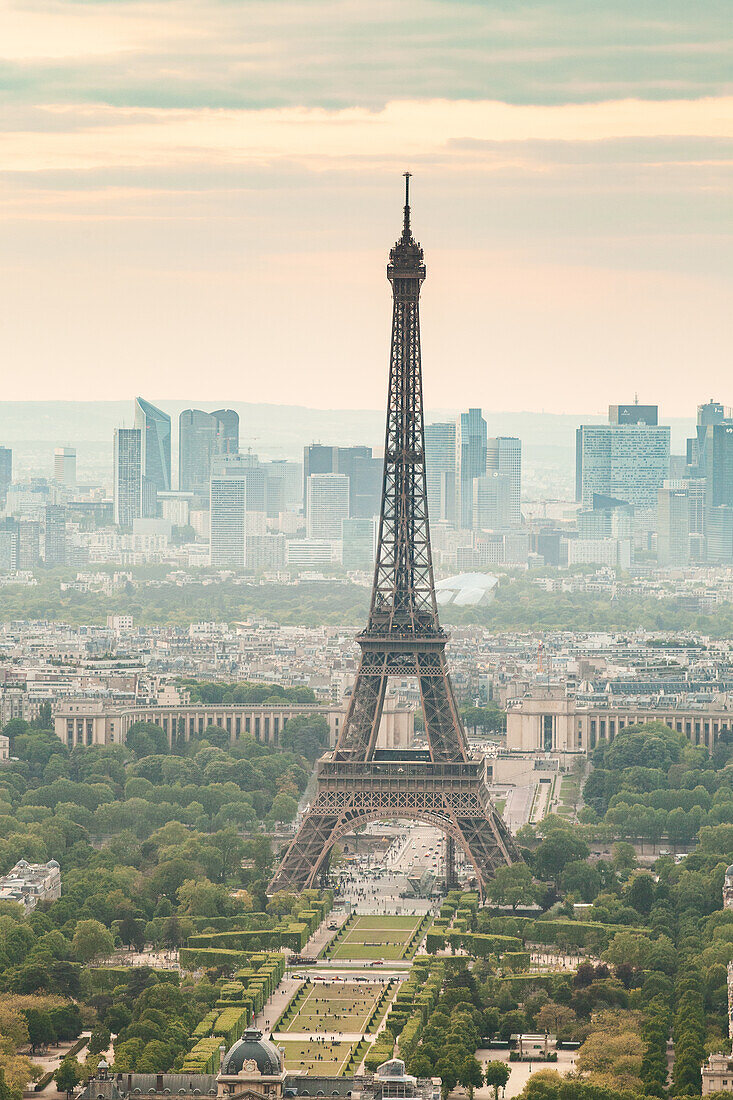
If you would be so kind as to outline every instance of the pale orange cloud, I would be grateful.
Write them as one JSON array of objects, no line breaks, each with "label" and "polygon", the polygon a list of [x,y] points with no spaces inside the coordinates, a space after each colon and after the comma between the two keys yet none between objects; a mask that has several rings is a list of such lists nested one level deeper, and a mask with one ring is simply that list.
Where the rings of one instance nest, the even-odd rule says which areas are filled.
[{"label": "pale orange cloud", "polygon": [[271,164],[279,160],[298,161],[312,169],[356,162],[407,163],[411,158],[450,157],[457,165],[468,157],[475,166],[478,151],[475,143],[467,153],[461,143],[539,140],[584,141],[677,136],[718,138],[733,137],[733,97],[643,102],[632,100],[553,106],[525,106],[486,101],[392,101],[382,111],[306,109],[224,110],[164,110],[49,106],[46,111],[61,118],[73,115],[75,128],[64,131],[12,131],[0,136],[0,155],[6,171],[84,170],[105,167],[211,164]]}]

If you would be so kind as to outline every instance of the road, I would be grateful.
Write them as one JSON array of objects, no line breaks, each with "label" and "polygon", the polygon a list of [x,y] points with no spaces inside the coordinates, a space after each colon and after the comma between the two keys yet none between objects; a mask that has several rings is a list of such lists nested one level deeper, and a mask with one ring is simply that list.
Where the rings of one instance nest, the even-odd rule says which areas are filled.
[{"label": "road", "polygon": [[509,788],[503,813],[503,817],[508,827],[512,833],[516,833],[521,827],[529,821],[535,790],[535,785]]}]

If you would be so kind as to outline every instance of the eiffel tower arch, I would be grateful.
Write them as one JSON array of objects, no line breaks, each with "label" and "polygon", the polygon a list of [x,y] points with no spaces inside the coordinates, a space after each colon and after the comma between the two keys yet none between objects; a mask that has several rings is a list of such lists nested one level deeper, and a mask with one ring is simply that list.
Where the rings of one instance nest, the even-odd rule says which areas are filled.
[{"label": "eiffel tower arch", "polygon": [[[325,869],[331,849],[341,837],[378,818],[418,820],[436,827],[446,835],[449,852],[458,844],[473,867],[481,892],[498,867],[521,859],[514,842],[490,798],[485,760],[471,756],[444,658],[448,636],[439,623],[432,564],[426,485],[419,310],[420,290],[426,274],[422,249],[410,231],[409,176],[407,172],[402,235],[390,252],[387,274],[394,295],[383,481],[377,555],[367,628],[357,638],[362,655],[347,713],[335,749],[317,762],[317,793],[270,884],[269,892],[287,888],[300,889],[314,885]],[[428,751],[378,750],[377,739],[388,682],[391,676],[414,677],[419,685]]]}]

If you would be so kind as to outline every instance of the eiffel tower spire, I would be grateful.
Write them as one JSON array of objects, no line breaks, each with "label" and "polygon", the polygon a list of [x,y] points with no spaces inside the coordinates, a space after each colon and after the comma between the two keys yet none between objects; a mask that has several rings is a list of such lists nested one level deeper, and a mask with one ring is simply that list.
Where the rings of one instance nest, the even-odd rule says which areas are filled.
[{"label": "eiffel tower spire", "polygon": [[363,654],[347,717],[336,750],[336,757],[373,758],[389,675],[414,676],[418,679],[431,756],[435,760],[461,761],[467,758],[466,740],[445,665],[444,650],[448,637],[440,627],[435,592],[430,541],[425,462],[419,306],[420,290],[426,275],[422,248],[412,235],[410,222],[409,173],[405,173],[405,203],[402,235],[390,251],[387,273],[393,296],[392,328],[382,495],[375,573],[367,628],[358,638]]},{"label": "eiffel tower spire", "polygon": [[[336,840],[371,820],[409,818],[438,826],[447,837],[447,879],[451,878],[452,853],[457,842],[473,865],[480,890],[499,865],[519,859],[516,847],[489,797],[485,760],[471,758],[444,657],[448,637],[439,622],[433,577],[426,484],[419,309],[420,290],[426,274],[422,249],[412,235],[409,188],[410,174],[405,172],[405,201],[402,234],[390,252],[387,273],[393,296],[392,327],[382,495],[377,552],[370,609],[366,629],[356,638],[361,648],[361,660],[344,723],[334,751],[318,761],[318,794],[270,885],[270,890],[314,884]],[[377,740],[389,677],[412,677],[418,681],[430,758],[404,750],[397,761],[379,756]]]}]

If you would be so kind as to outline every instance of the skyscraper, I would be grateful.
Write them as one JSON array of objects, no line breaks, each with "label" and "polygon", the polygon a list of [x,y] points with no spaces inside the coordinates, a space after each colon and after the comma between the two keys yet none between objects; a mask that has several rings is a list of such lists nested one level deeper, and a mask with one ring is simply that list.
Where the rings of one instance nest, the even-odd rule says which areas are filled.
[{"label": "skyscraper", "polygon": [[658,564],[662,566],[684,566],[690,562],[690,497],[688,489],[667,484],[658,490],[658,513],[657,542]]},{"label": "skyscraper", "polygon": [[[612,423],[580,426],[576,434],[576,498],[586,508],[592,508],[594,494],[598,493],[634,504],[636,517],[647,523],[656,515],[659,489],[668,476],[670,452],[670,428],[666,426],[640,421],[631,423]],[[637,407],[646,409],[647,418],[656,420],[656,415],[647,411],[656,407]]]},{"label": "skyscraper", "polygon": [[135,402],[135,427],[141,432],[142,450],[142,473],[159,492],[168,492],[171,488],[171,419],[167,414],[139,396]]},{"label": "skyscraper", "polygon": [[142,452],[141,431],[137,428],[117,428],[114,433],[114,446],[113,469],[114,522],[119,526],[132,528],[133,520],[142,516]]},{"label": "skyscraper", "polygon": [[307,515],[307,494],[308,480],[312,474],[323,474],[336,472],[336,448],[316,443],[304,447],[303,468],[303,504],[304,514]]},{"label": "skyscraper", "polygon": [[244,568],[246,561],[246,478],[242,475],[238,476],[212,473],[210,485],[210,565],[219,567]]},{"label": "skyscraper", "polygon": [[221,567],[242,568],[247,564],[246,545],[247,534],[255,533],[255,520],[259,519],[262,532],[265,528],[266,490],[266,473],[256,454],[240,455],[217,455],[212,459],[210,489],[210,561],[212,565]]},{"label": "skyscraper", "polygon": [[371,447],[360,446],[348,447],[327,447],[320,443],[313,443],[308,447],[303,447],[303,513],[308,515],[308,478],[313,474],[342,474],[349,479],[349,515],[369,519],[379,513],[379,503],[382,491],[382,459],[373,456]]},{"label": "skyscraper", "polygon": [[473,483],[474,495],[472,512],[474,528],[480,530],[493,530],[507,527],[513,523],[512,492],[511,478],[508,474],[492,471],[474,479]]},{"label": "skyscraper", "polygon": [[59,486],[71,490],[76,488],[77,480],[77,453],[75,448],[67,447],[57,447],[54,452],[54,482]]},{"label": "skyscraper", "polygon": [[658,426],[658,405],[640,405],[636,402],[632,404],[609,405],[609,423],[615,425],[635,425]]},{"label": "skyscraper", "polygon": [[18,524],[17,530],[18,534],[18,570],[31,570],[38,566],[40,559],[40,522],[31,520],[21,520]]},{"label": "skyscraper", "polygon": [[0,506],[4,505],[7,491],[12,482],[12,451],[9,447],[0,446]]},{"label": "skyscraper", "polygon": [[216,449],[215,453],[223,455],[235,455],[239,453],[239,415],[235,410],[223,409],[211,413],[216,422]]},{"label": "skyscraper", "polygon": [[706,481],[706,508],[710,509],[723,505],[733,505],[733,419],[725,419],[720,422],[711,424],[699,431],[701,469]]},{"label": "skyscraper", "polygon": [[425,442],[425,461],[429,518],[432,526],[441,521],[456,523],[456,423],[450,422],[429,424],[424,428]]},{"label": "skyscraper", "polygon": [[66,533],[66,523],[67,511],[64,506],[48,504],[45,509],[45,542],[44,559],[47,566],[61,566],[66,564],[67,558]]},{"label": "skyscraper", "polygon": [[519,525],[521,521],[521,440],[516,437],[492,437],[487,440],[487,472],[493,472],[508,476],[510,485],[510,513],[508,522],[512,525]]},{"label": "skyscraper", "polygon": [[219,423],[212,414],[196,409],[189,409],[181,412],[179,418],[179,491],[201,494],[208,493],[211,473],[211,459],[217,451],[217,434]]},{"label": "skyscraper", "polygon": [[288,511],[296,512],[300,509],[302,501],[302,469],[300,464],[284,460],[274,460],[260,464],[265,475],[266,503],[265,511],[269,517],[277,517],[280,513]]},{"label": "skyscraper", "polygon": [[342,520],[349,518],[349,478],[342,474],[329,473],[327,474],[311,474],[307,486],[307,538],[312,539],[340,540],[342,536]]},{"label": "skyscraper", "polygon": [[357,518],[370,519],[379,513],[382,486],[383,470],[383,459],[371,456],[358,456],[354,458],[350,480],[350,516]]},{"label": "skyscraper", "polygon": [[473,480],[487,472],[487,426],[480,409],[469,409],[467,413],[462,413],[459,417],[456,449],[457,465],[457,479],[460,513],[460,526],[466,530],[473,527]]},{"label": "skyscraper", "polygon": [[179,419],[179,490],[208,496],[212,461],[215,455],[234,456],[238,455],[239,431],[239,416],[234,410],[221,410],[211,413],[196,409],[189,409],[181,412]]},{"label": "skyscraper", "polygon": [[372,518],[351,517],[342,520],[342,563],[345,569],[369,571],[373,568],[375,559],[376,521]]}]

